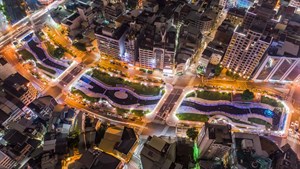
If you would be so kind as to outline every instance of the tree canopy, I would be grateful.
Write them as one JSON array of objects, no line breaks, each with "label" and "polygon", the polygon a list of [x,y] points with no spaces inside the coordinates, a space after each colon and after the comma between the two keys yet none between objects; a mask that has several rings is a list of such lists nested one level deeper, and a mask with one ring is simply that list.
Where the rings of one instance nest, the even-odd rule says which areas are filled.
[{"label": "tree canopy", "polygon": [[242,99],[248,101],[255,99],[254,98],[254,93],[252,92],[248,89],[246,89],[242,94]]},{"label": "tree canopy", "polygon": [[186,134],[190,139],[195,140],[197,138],[199,131],[194,127],[190,128],[186,131]]}]

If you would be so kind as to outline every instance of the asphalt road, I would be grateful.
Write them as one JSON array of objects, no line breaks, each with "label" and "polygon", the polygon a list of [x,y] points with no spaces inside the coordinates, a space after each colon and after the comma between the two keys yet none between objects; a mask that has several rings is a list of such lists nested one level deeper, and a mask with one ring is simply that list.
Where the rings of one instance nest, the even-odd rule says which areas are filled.
[{"label": "asphalt road", "polygon": [[166,116],[172,109],[176,103],[176,102],[179,98],[181,94],[183,91],[183,89],[178,89],[174,88],[171,92],[169,96],[168,96],[166,100],[163,104],[161,108],[158,112],[156,116],[156,119],[164,119]]}]

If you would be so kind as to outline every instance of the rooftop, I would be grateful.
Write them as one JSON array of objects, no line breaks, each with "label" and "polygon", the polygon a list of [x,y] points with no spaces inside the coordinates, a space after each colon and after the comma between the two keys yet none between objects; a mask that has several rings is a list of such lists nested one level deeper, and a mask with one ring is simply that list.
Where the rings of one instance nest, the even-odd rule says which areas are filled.
[{"label": "rooftop", "polygon": [[168,143],[167,143],[162,139],[156,136],[152,137],[148,144],[148,145],[152,147],[158,151],[161,152],[165,152],[165,150],[168,145]]},{"label": "rooftop", "polygon": [[208,132],[209,139],[214,139],[216,144],[224,144],[224,145],[232,143],[231,128],[231,126],[229,125],[223,126],[225,125],[219,125],[211,123],[205,123],[205,128]]},{"label": "rooftop", "polygon": [[134,130],[131,128],[124,127],[121,139],[121,141],[117,146],[115,149],[124,154],[128,154],[128,153],[136,142],[137,140],[137,138]]},{"label": "rooftop", "polygon": [[9,130],[5,133],[5,134],[2,139],[3,139],[10,145],[21,145],[29,138],[16,130],[12,129],[11,129]]},{"label": "rooftop", "polygon": [[230,8],[228,12],[228,14],[240,17],[244,17],[244,16],[246,12],[246,8]]},{"label": "rooftop", "polygon": [[76,18],[80,16],[79,13],[76,12],[74,13],[68,17],[68,20],[71,21],[75,20]]},{"label": "rooftop", "polygon": [[120,27],[114,27],[114,25],[113,24],[109,24],[103,27],[98,27],[95,32],[97,37],[97,34],[99,37],[99,35],[112,38],[116,40],[119,40],[124,34],[127,30],[129,26],[127,24],[123,23]]},{"label": "rooftop", "polygon": [[273,42],[269,49],[268,50],[268,54],[274,56],[281,56],[293,58],[300,58],[300,41],[297,40],[292,38],[286,37],[282,45],[277,42]]},{"label": "rooftop", "polygon": [[28,89],[27,86],[29,83],[29,81],[18,73],[14,73],[16,74],[11,75],[7,78],[4,81],[3,87],[9,92],[13,94],[13,95],[17,97],[21,97],[24,93],[26,93]]},{"label": "rooftop", "polygon": [[82,168],[82,167],[80,165],[85,166],[84,167],[84,168],[95,169],[115,169],[119,166],[121,161],[118,159],[106,153],[100,151],[89,149],[90,150],[86,150],[78,161],[77,162],[77,163],[81,164],[76,166],[77,169]]}]

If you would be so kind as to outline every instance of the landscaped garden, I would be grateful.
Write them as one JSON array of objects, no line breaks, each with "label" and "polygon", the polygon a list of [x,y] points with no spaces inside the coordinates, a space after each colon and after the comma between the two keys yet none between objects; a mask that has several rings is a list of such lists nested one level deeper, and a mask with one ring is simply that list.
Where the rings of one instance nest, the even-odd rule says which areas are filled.
[{"label": "landscaped garden", "polygon": [[180,121],[181,120],[193,121],[202,122],[207,122],[209,120],[209,116],[207,115],[198,114],[190,113],[179,113],[181,114],[176,114],[176,115]]},{"label": "landscaped garden", "polygon": [[280,107],[280,108],[284,107],[283,104],[276,100],[272,98],[266,96],[262,96],[261,99],[261,103],[267,104],[272,106],[275,107]]},{"label": "landscaped garden", "polygon": [[18,51],[18,52],[21,56],[24,61],[31,60],[37,61],[36,60],[36,59],[33,54],[28,51],[29,50],[23,49],[21,50]]},{"label": "landscaped garden", "polygon": [[150,110],[133,110],[118,108],[116,108],[117,114],[122,115],[126,114],[127,113],[131,113],[138,117],[142,117],[146,114],[150,113]]},{"label": "landscaped garden", "polygon": [[[21,56],[24,61],[30,60],[37,61],[37,60],[32,53],[31,53],[27,50],[25,49],[21,49],[23,50],[19,50],[18,52]],[[40,69],[44,70],[54,75],[55,73],[56,75],[56,71],[50,68],[46,67],[39,63],[36,63],[36,66]]]},{"label": "landscaped garden", "polygon": [[222,92],[206,91],[202,91],[198,90],[196,91],[195,91],[191,93],[186,96],[187,98],[190,97],[196,97],[201,98],[207,100],[226,100],[231,101],[231,93]]},{"label": "landscaped garden", "polygon": [[71,93],[76,95],[77,93],[79,95],[86,100],[92,102],[98,102],[99,100],[99,98],[91,97],[87,95],[82,91],[78,89],[74,88],[72,88],[71,91]]},{"label": "landscaped garden", "polygon": [[79,50],[82,51],[86,51],[86,45],[85,44],[80,42],[77,42],[72,44]]},{"label": "landscaped garden", "polygon": [[91,71],[91,75],[94,79],[95,78],[108,85],[115,87],[119,84],[120,85],[128,86],[129,87],[133,89],[137,94],[146,95],[159,95],[159,93],[161,89],[161,87],[153,86],[148,86],[138,83],[136,83],[130,82],[118,77],[113,77],[108,74],[104,72],[102,72],[96,69],[93,69],[92,73]]},{"label": "landscaped garden", "polygon": [[50,68],[46,67],[39,63],[36,63],[36,66],[40,69],[44,70],[54,75],[56,74],[56,71]]},{"label": "landscaped garden", "polygon": [[264,120],[257,118],[248,118],[248,121],[253,123],[261,125],[265,125],[267,129],[268,128],[271,128],[272,126],[270,123]]},{"label": "landscaped garden", "polygon": [[49,54],[53,57],[57,59],[59,59],[63,57],[65,52],[65,50],[61,47],[56,47],[53,45],[48,41],[47,41],[44,43],[46,47]]}]

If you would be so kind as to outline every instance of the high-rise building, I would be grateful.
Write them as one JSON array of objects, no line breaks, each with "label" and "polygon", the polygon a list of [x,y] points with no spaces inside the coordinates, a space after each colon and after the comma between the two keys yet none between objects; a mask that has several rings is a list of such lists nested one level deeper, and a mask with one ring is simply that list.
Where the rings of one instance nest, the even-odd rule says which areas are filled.
[{"label": "high-rise building", "polygon": [[4,90],[11,95],[16,98],[20,100],[24,105],[28,105],[30,103],[37,97],[38,93],[38,92],[34,87],[28,80],[18,73],[16,73],[9,76],[9,77],[4,80],[3,85]]},{"label": "high-rise building", "polygon": [[143,40],[140,45],[139,52],[139,59],[140,65],[142,68],[151,69],[159,69],[166,73],[168,73],[172,74],[174,70],[175,64],[175,50],[176,32],[171,29],[167,30],[166,31],[167,27],[168,26],[164,25],[157,24],[157,26],[150,26],[150,25],[146,27],[142,38]]},{"label": "high-rise building", "polygon": [[253,76],[253,80],[271,81],[286,82],[284,81],[291,82],[296,82],[300,81],[300,41],[291,37],[285,37],[283,41],[279,41],[273,42],[268,51],[265,55],[259,67]]},{"label": "high-rise building", "polygon": [[222,65],[227,68],[232,72],[237,73],[241,76],[248,79],[253,72],[272,41],[272,38],[263,34],[266,25],[262,22],[254,21],[258,24],[252,24],[250,29],[243,29],[239,27],[235,30],[222,62]]},{"label": "high-rise building", "polygon": [[109,24],[104,27],[98,28],[95,33],[96,37],[98,41],[98,47],[100,52],[107,55],[117,58],[122,58],[122,55],[123,57],[125,51],[124,42],[126,36],[125,36],[128,29],[128,25],[126,24],[122,24],[122,25],[118,27],[114,27],[114,25],[113,24]]},{"label": "high-rise building", "polygon": [[154,69],[156,66],[156,60],[154,56],[153,50],[155,30],[155,27],[150,25],[147,25],[143,33],[142,37],[142,41],[140,42],[139,53],[139,59],[140,67],[148,69]]},{"label": "high-rise building", "polygon": [[140,45],[139,43],[141,40],[140,32],[141,30],[141,26],[137,24],[132,24],[130,28],[127,34],[126,33],[125,44],[125,53],[123,56],[122,60],[133,65],[134,65],[139,55],[139,50],[138,50]]},{"label": "high-rise building", "polygon": [[277,146],[271,141],[265,138],[258,135],[258,134],[247,133],[243,133],[235,132],[237,133],[233,133],[232,139],[234,144],[233,149],[231,155],[231,167],[234,168],[259,168],[272,168],[272,162],[269,152],[279,150]]},{"label": "high-rise building", "polygon": [[231,148],[232,141],[231,130],[231,126],[229,125],[222,125],[209,123],[205,123],[205,125],[202,129],[198,136],[197,145],[198,145],[201,152],[200,157],[200,159],[207,160],[211,160],[217,157],[221,159],[225,156],[225,154],[229,152]]},{"label": "high-rise building", "polygon": [[5,79],[16,72],[12,65],[10,65],[1,55],[0,57],[0,79],[3,80]]},{"label": "high-rise building", "polygon": [[6,154],[4,152],[0,151],[0,168],[11,169],[15,167],[17,163],[15,162],[17,161],[15,161]]},{"label": "high-rise building", "polygon": [[11,101],[4,97],[0,97],[0,121],[2,125],[2,126],[7,127],[10,122],[19,119],[21,115],[25,113],[23,110]]}]

